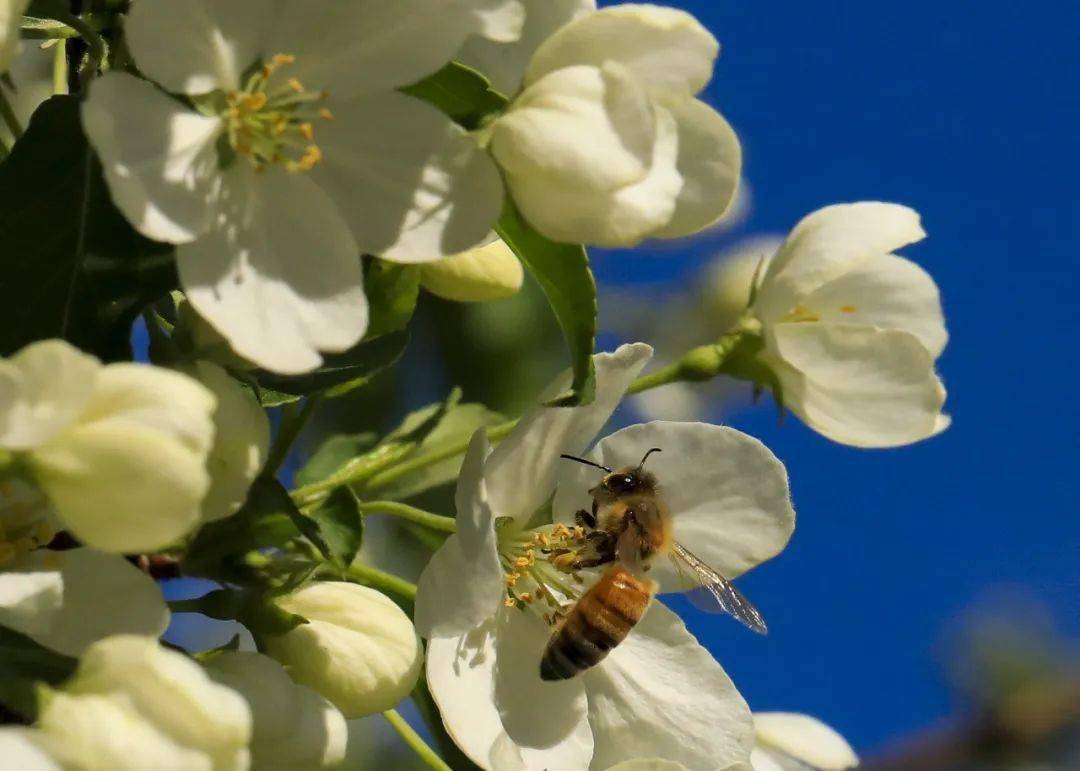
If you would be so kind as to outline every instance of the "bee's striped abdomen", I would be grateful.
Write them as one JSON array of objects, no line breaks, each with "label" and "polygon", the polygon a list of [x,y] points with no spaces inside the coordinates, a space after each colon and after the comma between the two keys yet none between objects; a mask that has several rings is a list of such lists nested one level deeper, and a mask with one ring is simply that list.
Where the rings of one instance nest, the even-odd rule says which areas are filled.
[{"label": "bee's striped abdomen", "polygon": [[540,671],[542,679],[550,681],[568,679],[597,664],[626,637],[645,612],[656,588],[653,582],[637,578],[619,564],[610,568],[578,601],[549,641],[542,657]]}]

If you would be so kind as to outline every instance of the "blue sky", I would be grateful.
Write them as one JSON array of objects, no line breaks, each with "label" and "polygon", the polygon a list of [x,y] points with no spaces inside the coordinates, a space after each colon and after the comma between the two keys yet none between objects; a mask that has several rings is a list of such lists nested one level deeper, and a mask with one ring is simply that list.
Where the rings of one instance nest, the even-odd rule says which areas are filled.
[{"label": "blue sky", "polygon": [[1071,384],[1076,372],[1078,201],[1077,123],[1080,119],[1080,57],[1074,44],[1080,13],[1072,3],[910,0],[902,3],[695,0],[669,3],[691,11],[722,40],[723,53],[705,98],[724,112],[741,136],[754,205],[748,222],[732,235],[665,246],[654,255],[596,254],[597,278],[606,286],[686,284],[722,244],[739,235],[785,231],[807,212],[829,203],[865,199],[903,202],[921,211],[929,239],[903,252],[929,270],[942,288],[951,342],[940,362],[955,423],[945,435],[916,446],[891,451],[860,451],[832,444],[790,418],[780,427],[771,408],[742,411],[729,423],[764,440],[788,465],[799,522],[787,552],[740,582],[771,622],[764,641],[726,621],[685,610],[689,625],[724,664],[753,708],[811,711],[834,725],[864,752],[947,715],[953,708],[941,665],[941,641],[975,603],[986,607],[1015,591],[1046,607],[1066,634],[1080,634],[1080,522],[1077,515],[1077,407]]}]

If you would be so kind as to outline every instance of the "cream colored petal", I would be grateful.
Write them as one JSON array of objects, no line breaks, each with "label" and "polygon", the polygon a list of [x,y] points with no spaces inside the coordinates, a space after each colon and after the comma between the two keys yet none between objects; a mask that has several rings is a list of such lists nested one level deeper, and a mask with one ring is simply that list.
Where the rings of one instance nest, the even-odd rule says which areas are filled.
[{"label": "cream colored petal", "polygon": [[887,329],[896,329],[912,333],[919,339],[935,359],[941,354],[948,340],[938,287],[928,273],[911,261],[895,255],[884,255],[864,262],[820,287],[805,298],[803,305],[823,321],[837,323],[868,324]]},{"label": "cream colored petal", "polygon": [[834,441],[860,447],[889,447],[910,444],[938,433],[946,392],[934,370],[933,359],[919,340],[910,333],[865,326],[818,323],[779,324],[773,331],[774,369],[781,383],[785,405],[811,427]]},{"label": "cream colored petal", "polygon": [[85,653],[73,678],[64,685],[65,691],[74,696],[96,695],[124,697],[141,717],[179,744],[202,752],[214,759],[215,769],[246,768],[251,730],[251,713],[244,699],[232,690],[213,682],[198,663],[182,654],[165,648],[152,638],[118,634],[95,643]]},{"label": "cream colored petal", "polygon": [[[695,422],[682,423],[657,421],[625,428],[601,440],[589,457],[612,468],[636,465],[648,449],[658,446],[663,451],[650,455],[646,468],[658,478],[663,500],[671,513],[674,538],[729,580],[781,552],[794,531],[795,520],[786,471],[774,454],[756,439],[731,428]],[[603,472],[580,464],[565,462],[561,468],[552,512],[558,521],[571,522],[577,509],[588,509],[592,501],[587,491],[596,485]],[[649,576],[661,583],[661,592],[678,592],[691,588],[666,559],[657,559]]]},{"label": "cream colored petal", "polygon": [[420,278],[422,286],[428,291],[443,298],[460,302],[478,302],[514,296],[520,289],[524,279],[524,272],[520,261],[510,248],[499,238],[486,245],[436,261],[422,264]]},{"label": "cream colored petal", "polygon": [[[100,159],[113,201],[136,230],[151,239],[178,244],[191,242],[210,226],[219,170],[215,144],[222,130],[221,119],[199,114],[145,82],[127,74],[113,72],[95,80],[82,107],[82,123],[90,142]],[[142,3],[143,6],[161,6],[169,3]]]},{"label": "cream colored petal", "polygon": [[28,635],[41,644],[68,656],[80,656],[90,644],[109,635],[130,633],[158,637],[166,630],[170,616],[160,590],[154,580],[119,555],[105,554],[86,547],[62,552],[34,551],[0,576],[0,586],[32,578],[46,582],[52,590],[59,587],[59,603],[47,608],[33,607],[34,618],[27,618],[25,604],[19,617],[13,617],[11,608],[0,605],[0,623]]},{"label": "cream colored petal", "polygon": [[826,771],[841,771],[858,766],[858,758],[840,734],[819,720],[805,714],[776,712],[759,712],[753,714],[757,745],[767,751],[776,750],[801,764]]},{"label": "cream colored petal", "polygon": [[331,701],[346,717],[351,719],[390,709],[407,696],[415,684],[422,664],[422,647],[410,620],[390,599],[370,588],[342,582],[316,582],[278,600],[278,605],[286,611],[299,614],[309,620],[283,635],[267,638],[267,652],[284,665],[294,680],[313,689]]},{"label": "cream colored petal", "polygon": [[51,756],[43,746],[40,733],[37,729],[9,726],[0,727],[0,756],[12,771],[63,771],[59,762]]},{"label": "cream colored petal", "polygon": [[485,75],[496,90],[510,97],[519,91],[525,70],[535,50],[560,27],[578,16],[594,11],[596,7],[595,0],[524,0],[523,4],[526,10],[524,26],[518,39],[511,42],[499,42],[489,37],[474,35],[467,40],[455,58]]},{"label": "cream colored petal", "polygon": [[[599,172],[589,164],[602,163],[615,146],[601,132],[587,142],[577,141],[583,148],[596,140],[603,147],[576,166],[572,155],[565,156],[572,162],[554,169],[549,168],[551,155],[561,153],[560,146],[553,146],[544,154],[539,154],[532,160],[540,162],[531,167],[519,165],[516,171],[504,167],[509,188],[519,209],[536,229],[552,240],[571,243],[583,243],[601,246],[630,246],[661,230],[672,219],[683,180],[676,167],[678,152],[678,136],[674,118],[664,108],[655,108],[655,132],[645,175],[623,185],[605,175],[617,167],[615,163]],[[561,77],[573,70],[562,70],[548,77]],[[580,131],[590,131],[590,125],[582,125]],[[625,115],[617,115],[619,121],[626,119]]]},{"label": "cream colored petal", "polygon": [[214,414],[214,442],[207,459],[207,466],[211,479],[211,484],[202,505],[203,520],[211,521],[229,516],[236,512],[245,500],[250,486],[263,467],[268,454],[270,441],[270,424],[266,413],[250,390],[244,388],[220,366],[206,361],[198,361],[183,370],[208,388],[215,396],[217,404]]},{"label": "cream colored petal", "polygon": [[[596,384],[595,400],[590,404],[576,407],[538,407],[524,416],[513,430],[490,455],[484,468],[484,478],[491,507],[496,516],[508,516],[524,523],[553,493],[557,473],[566,462],[558,458],[561,453],[579,454],[584,450],[617,407],[626,390],[651,357],[652,349],[645,343],[620,346],[614,353],[595,354]],[[553,398],[564,392],[570,383],[569,373],[565,373],[543,392],[541,401]]]},{"label": "cream colored petal", "polygon": [[658,757],[694,768],[722,768],[746,760],[753,742],[752,723],[749,708],[722,668],[686,629],[677,616],[660,603],[655,601],[628,637],[609,654],[605,660],[582,676],[589,701],[589,720],[596,743],[591,768],[603,770],[622,761],[642,757]]},{"label": "cream colored petal", "polygon": [[502,43],[516,42],[521,36],[526,17],[526,6],[521,0],[459,0],[463,9],[472,15],[478,26],[477,35],[482,38]]},{"label": "cream colored petal", "polygon": [[274,4],[263,0],[167,0],[145,0],[133,4],[125,20],[125,38],[139,70],[171,91],[195,95],[219,89],[235,89],[239,87],[245,70],[258,62],[261,55],[277,53],[264,51],[266,34],[275,20]]},{"label": "cream colored petal", "polygon": [[7,361],[0,361],[0,446],[11,450],[29,449],[47,441],[75,421],[90,400],[101,366],[98,360],[62,340],[46,340],[27,345]]},{"label": "cream colored petal", "polygon": [[46,634],[52,620],[63,606],[64,580],[58,569],[52,568],[43,569],[25,558],[5,567],[6,571],[0,574],[0,624],[30,637]]},{"label": "cream colored petal", "polygon": [[877,202],[861,202],[828,206],[809,214],[795,226],[771,262],[762,282],[755,307],[758,317],[767,323],[779,321],[811,292],[867,260],[881,256],[925,237],[918,213],[902,205]]},{"label": "cream colored petal", "polygon": [[561,28],[545,41],[533,56],[525,75],[526,86],[559,69],[579,65],[599,66],[606,62],[616,62],[627,67],[642,84],[655,94],[673,96],[697,94],[709,82],[720,44],[692,15],[677,9],[645,4],[624,4],[606,8],[594,13],[584,15]]},{"label": "cream colored petal", "polygon": [[400,93],[387,93],[333,104],[335,120],[319,127],[318,140],[325,157],[311,175],[335,201],[352,230],[361,251],[402,263],[426,262],[470,249],[483,242],[499,215],[503,202],[503,188],[496,166],[474,138],[433,107]]},{"label": "cream colored petal", "polygon": [[317,368],[322,360],[319,351],[340,352],[359,342],[367,328],[368,304],[364,294],[360,252],[335,202],[316,184],[311,175],[270,168],[258,175],[244,164],[229,171],[229,199],[221,202],[218,224],[201,239],[176,250],[181,283],[192,306],[223,335],[238,354],[270,370],[284,374],[297,374]]},{"label": "cream colored petal", "polygon": [[678,131],[678,153],[677,170],[683,181],[671,220],[662,228],[650,235],[661,238],[677,238],[700,232],[718,221],[728,212],[736,198],[742,167],[742,150],[735,132],[722,116],[705,103],[696,99],[682,99],[663,102],[664,106],[674,117]]}]

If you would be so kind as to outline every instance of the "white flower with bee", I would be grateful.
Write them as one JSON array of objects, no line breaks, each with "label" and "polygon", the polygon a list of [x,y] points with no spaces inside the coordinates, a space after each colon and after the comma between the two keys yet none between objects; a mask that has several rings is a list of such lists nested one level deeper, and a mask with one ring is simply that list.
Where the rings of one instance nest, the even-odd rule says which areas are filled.
[{"label": "white flower with bee", "polygon": [[[578,509],[592,510],[590,491],[606,473],[558,456],[584,452],[652,353],[648,346],[639,344],[596,356],[597,391],[594,403],[576,408],[539,408],[525,416],[514,431],[492,452],[482,433],[473,438],[457,487],[458,532],[438,552],[421,577],[416,608],[417,628],[428,641],[427,677],[449,733],[475,763],[488,768],[604,768],[633,757],[660,756],[696,768],[720,767],[748,760],[753,740],[749,709],[721,667],[663,604],[645,597],[641,615],[595,664],[557,682],[545,681],[540,670],[545,648],[595,578],[582,564],[596,561],[589,527],[573,523]],[[601,441],[589,458],[615,469],[637,465],[649,447],[663,447],[646,462],[660,481],[671,536],[664,544],[692,544],[696,557],[727,580],[780,552],[795,525],[784,468],[762,444],[734,430],[701,424],[655,423],[629,428]],[[595,565],[603,571],[622,564],[641,582],[656,580],[662,592],[688,588],[661,554],[625,555]],[[566,387],[563,378],[546,391],[553,396]],[[554,495],[552,514],[544,506]]]},{"label": "white flower with bee", "polygon": [[320,353],[346,350],[361,339],[369,322],[359,257],[365,253],[400,262],[425,262],[468,249],[483,241],[503,204],[497,168],[464,131],[433,107],[395,91],[441,68],[471,33],[508,41],[520,34],[521,10],[517,1],[437,0],[267,3],[263,0],[145,0],[133,5],[125,26],[127,44],[140,71],[161,86],[115,71],[95,80],[83,109],[83,127],[101,159],[114,202],[134,226],[147,237],[176,244],[180,280],[190,302],[226,339],[238,354],[266,368],[288,374],[312,370],[321,363]]}]

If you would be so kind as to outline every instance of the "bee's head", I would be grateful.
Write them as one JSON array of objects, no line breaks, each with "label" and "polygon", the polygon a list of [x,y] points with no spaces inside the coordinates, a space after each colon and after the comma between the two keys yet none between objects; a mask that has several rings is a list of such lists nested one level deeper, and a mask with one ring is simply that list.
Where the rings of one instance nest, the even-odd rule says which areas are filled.
[{"label": "bee's head", "polygon": [[560,457],[572,460],[596,467],[607,472],[600,483],[589,491],[591,495],[602,501],[610,501],[627,495],[654,492],[657,482],[655,475],[644,470],[645,461],[652,453],[661,451],[660,448],[650,448],[638,465],[625,467],[615,470],[576,456],[564,455]]}]

